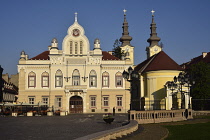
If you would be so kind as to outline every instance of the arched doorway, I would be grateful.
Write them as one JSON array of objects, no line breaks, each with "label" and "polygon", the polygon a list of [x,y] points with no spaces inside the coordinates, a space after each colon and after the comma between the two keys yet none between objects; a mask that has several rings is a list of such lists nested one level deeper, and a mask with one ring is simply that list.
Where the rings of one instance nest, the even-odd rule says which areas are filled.
[{"label": "arched doorway", "polygon": [[69,101],[69,112],[72,113],[83,113],[83,99],[79,96],[72,96]]}]

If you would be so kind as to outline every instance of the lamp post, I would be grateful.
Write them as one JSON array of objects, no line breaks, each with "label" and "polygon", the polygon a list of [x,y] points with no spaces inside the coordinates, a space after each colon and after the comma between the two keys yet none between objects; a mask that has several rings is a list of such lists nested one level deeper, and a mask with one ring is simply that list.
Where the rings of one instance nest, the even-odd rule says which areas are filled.
[{"label": "lamp post", "polygon": [[177,107],[174,102],[175,102],[174,99],[175,97],[176,99],[176,94],[173,92],[176,88],[177,90],[177,84],[173,81],[168,81],[166,84],[166,85],[168,88],[168,89],[172,91],[172,109],[177,109]]},{"label": "lamp post", "polygon": [[130,81],[130,91],[131,97],[130,110],[140,110],[140,103],[139,88],[140,84],[139,86],[139,76],[138,72],[133,70],[131,66],[130,68],[129,66],[128,71],[126,71],[124,70],[122,75],[124,79],[128,81],[129,83]]},{"label": "lamp post", "polygon": [[182,100],[181,104],[181,108],[184,109],[185,109],[185,100],[184,100],[185,98],[183,90],[182,91],[183,86],[187,84],[188,89],[188,93],[189,99],[188,108],[191,108],[190,99],[190,87],[193,86],[191,85],[195,83],[193,80],[191,84],[191,79],[189,75],[182,72],[180,72],[178,77],[175,76],[174,79],[175,84],[177,82],[178,82],[180,86],[180,89],[179,87],[181,94],[181,102]]}]

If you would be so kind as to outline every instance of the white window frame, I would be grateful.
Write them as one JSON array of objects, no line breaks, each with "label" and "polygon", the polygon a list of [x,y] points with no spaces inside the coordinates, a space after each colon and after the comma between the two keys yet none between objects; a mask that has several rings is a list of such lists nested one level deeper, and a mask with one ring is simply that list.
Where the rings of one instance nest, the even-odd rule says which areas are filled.
[{"label": "white window frame", "polygon": [[103,105],[104,107],[108,107],[109,105],[109,96],[104,96],[103,99]]},{"label": "white window frame", "polygon": [[57,70],[56,74],[55,75],[55,87],[62,87],[63,85],[63,75],[61,70]]},{"label": "white window frame", "polygon": [[97,87],[97,76],[95,70],[91,70],[90,74],[89,75],[89,86],[92,87]]},{"label": "white window frame", "polygon": [[108,72],[104,72],[102,75],[102,87],[109,87],[109,73]]},{"label": "white window frame", "polygon": [[57,108],[61,108],[62,106],[62,97],[55,97],[55,107]]},{"label": "white window frame", "polygon": [[123,73],[117,72],[115,76],[115,81],[116,87],[123,87],[123,79],[122,74]]},{"label": "white window frame", "polygon": [[75,69],[73,72],[72,77],[72,85],[75,86],[79,86],[80,84],[80,75],[79,70]]},{"label": "white window frame", "polygon": [[48,106],[49,101],[49,97],[42,97],[42,103],[47,104]]},{"label": "white window frame", "polygon": [[28,97],[29,104],[30,104],[34,105],[35,103],[35,97]]},{"label": "white window frame", "polygon": [[96,96],[90,96],[90,107],[96,107]]},{"label": "white window frame", "polygon": [[117,105],[118,107],[122,107],[122,100],[123,100],[122,96],[118,96],[116,97]]}]

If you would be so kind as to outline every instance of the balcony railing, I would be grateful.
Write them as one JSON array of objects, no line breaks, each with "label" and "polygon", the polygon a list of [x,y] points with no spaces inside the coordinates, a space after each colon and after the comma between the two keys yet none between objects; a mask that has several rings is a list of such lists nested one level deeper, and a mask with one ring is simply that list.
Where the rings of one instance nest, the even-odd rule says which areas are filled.
[{"label": "balcony railing", "polygon": [[184,110],[186,109],[182,109],[178,110],[162,110],[144,111],[139,111],[131,110],[129,113],[130,120],[135,120],[140,124],[153,123],[168,122],[181,121],[189,119],[193,119],[192,113],[192,109]]}]

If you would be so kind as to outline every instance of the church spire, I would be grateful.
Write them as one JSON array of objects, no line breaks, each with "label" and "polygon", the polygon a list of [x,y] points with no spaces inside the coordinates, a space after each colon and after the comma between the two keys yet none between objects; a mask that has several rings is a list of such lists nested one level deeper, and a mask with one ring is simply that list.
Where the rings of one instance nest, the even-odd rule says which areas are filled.
[{"label": "church spire", "polygon": [[122,42],[122,46],[130,45],[130,40],[131,42],[132,38],[133,37],[129,36],[128,27],[128,23],[126,19],[126,11],[128,11],[124,9],[123,11],[124,13],[124,18],[123,27],[122,25],[123,31],[121,39],[120,37],[120,42]]},{"label": "church spire", "polygon": [[149,45],[152,46],[158,45],[158,43],[161,39],[157,36],[156,30],[157,26],[156,28],[156,23],[154,21],[154,12],[156,11],[152,10],[151,13],[152,11],[152,23],[150,25],[152,26],[150,27],[151,31],[150,38],[146,41],[151,44]]}]

